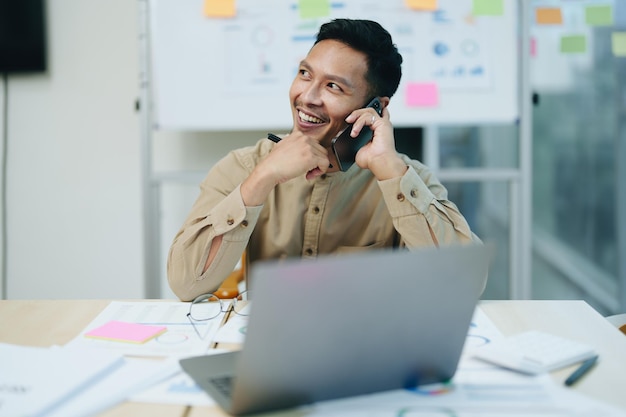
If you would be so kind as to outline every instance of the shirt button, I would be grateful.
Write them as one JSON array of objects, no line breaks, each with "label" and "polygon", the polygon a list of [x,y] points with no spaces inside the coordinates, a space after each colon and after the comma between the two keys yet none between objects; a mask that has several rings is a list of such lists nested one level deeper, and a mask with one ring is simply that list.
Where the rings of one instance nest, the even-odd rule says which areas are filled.
[{"label": "shirt button", "polygon": [[397,196],[397,200],[401,202],[405,200],[405,197],[403,193],[399,193]]},{"label": "shirt button", "polygon": [[305,250],[305,254],[310,256],[311,255],[313,254],[313,250],[309,248]]},{"label": "shirt button", "polygon": [[229,226],[234,224],[234,219],[230,218],[228,218],[227,221],[227,223]]},{"label": "shirt button", "polygon": [[318,214],[320,210],[319,207],[318,208],[317,206],[313,208],[313,212],[314,214]]},{"label": "shirt button", "polygon": [[418,193],[416,189],[412,189],[410,193],[411,197],[416,198]]},{"label": "shirt button", "polygon": [[243,220],[241,224],[241,226],[245,228],[246,227],[248,226],[248,222],[247,220]]}]

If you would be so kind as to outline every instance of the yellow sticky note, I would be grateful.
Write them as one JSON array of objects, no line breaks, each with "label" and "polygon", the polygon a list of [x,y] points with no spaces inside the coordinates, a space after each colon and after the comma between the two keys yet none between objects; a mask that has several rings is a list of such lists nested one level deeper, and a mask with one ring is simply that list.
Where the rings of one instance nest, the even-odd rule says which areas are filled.
[{"label": "yellow sticky note", "polygon": [[206,17],[217,17],[221,18],[228,17],[236,17],[236,7],[235,0],[204,0],[203,12]]},{"label": "yellow sticky note", "polygon": [[300,14],[300,18],[304,19],[311,18],[326,17],[330,15],[330,0],[299,0],[298,5]]},{"label": "yellow sticky note", "polygon": [[474,16],[502,16],[504,11],[504,7],[503,0],[473,0],[473,6],[472,10]]},{"label": "yellow sticky note", "polygon": [[557,8],[553,7],[550,8],[546,7],[541,7],[535,9],[536,24],[563,24],[562,13],[561,8]]},{"label": "yellow sticky note", "polygon": [[626,32],[612,32],[612,50],[613,54],[617,57],[626,57]]},{"label": "yellow sticky note", "polygon": [[425,10],[432,11],[437,10],[438,0],[405,0],[405,4],[408,8],[418,10]]}]

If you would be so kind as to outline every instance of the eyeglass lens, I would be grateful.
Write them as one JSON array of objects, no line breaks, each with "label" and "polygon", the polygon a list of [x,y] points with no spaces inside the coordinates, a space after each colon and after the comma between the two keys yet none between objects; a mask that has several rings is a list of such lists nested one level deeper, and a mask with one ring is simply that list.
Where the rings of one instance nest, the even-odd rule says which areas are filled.
[{"label": "eyeglass lens", "polygon": [[202,320],[208,320],[217,317],[223,311],[222,302],[223,301],[214,295],[209,295],[200,297],[193,302],[190,308],[190,316],[195,320],[201,321]]},{"label": "eyeglass lens", "polygon": [[190,315],[192,319],[199,321],[212,319],[227,311],[229,303],[232,301],[233,309],[236,314],[243,315],[248,315],[249,307],[249,303],[242,300],[247,300],[247,291],[243,291],[238,297],[232,300],[223,300],[213,294],[209,294],[196,298],[191,305],[190,310]]}]

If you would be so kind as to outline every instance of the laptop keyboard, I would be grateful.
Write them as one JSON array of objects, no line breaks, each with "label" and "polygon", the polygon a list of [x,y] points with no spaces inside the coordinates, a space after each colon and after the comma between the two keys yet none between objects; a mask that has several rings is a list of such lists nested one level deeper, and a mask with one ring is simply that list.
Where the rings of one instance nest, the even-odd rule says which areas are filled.
[{"label": "laptop keyboard", "polygon": [[233,376],[225,376],[223,377],[219,377],[210,379],[209,382],[222,394],[229,399],[231,396],[231,390],[233,383]]}]

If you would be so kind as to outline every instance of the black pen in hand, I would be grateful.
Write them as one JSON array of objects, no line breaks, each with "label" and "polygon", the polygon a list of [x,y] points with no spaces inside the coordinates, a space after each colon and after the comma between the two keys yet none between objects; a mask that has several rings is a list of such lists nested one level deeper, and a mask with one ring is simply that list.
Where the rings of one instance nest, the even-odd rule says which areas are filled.
[{"label": "black pen in hand", "polygon": [[[283,139],[278,136],[272,133],[268,133],[267,136],[268,139],[276,143],[280,142]],[[329,168],[333,168],[332,164],[329,164]]]},{"label": "black pen in hand", "polygon": [[270,133],[268,133],[267,138],[272,141],[276,143],[277,143],[281,141],[281,138],[274,134]]}]

